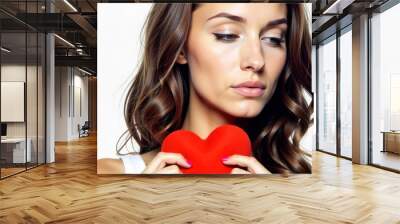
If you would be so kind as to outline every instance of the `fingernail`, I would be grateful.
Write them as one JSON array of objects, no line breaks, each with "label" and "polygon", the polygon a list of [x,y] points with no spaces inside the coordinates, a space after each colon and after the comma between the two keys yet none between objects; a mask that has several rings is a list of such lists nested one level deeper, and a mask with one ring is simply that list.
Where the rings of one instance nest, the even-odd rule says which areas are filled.
[{"label": "fingernail", "polygon": [[229,157],[226,157],[222,158],[222,161],[225,162],[229,159]]},{"label": "fingernail", "polygon": [[192,165],[192,163],[188,161],[187,160],[187,164],[189,165],[190,168]]}]

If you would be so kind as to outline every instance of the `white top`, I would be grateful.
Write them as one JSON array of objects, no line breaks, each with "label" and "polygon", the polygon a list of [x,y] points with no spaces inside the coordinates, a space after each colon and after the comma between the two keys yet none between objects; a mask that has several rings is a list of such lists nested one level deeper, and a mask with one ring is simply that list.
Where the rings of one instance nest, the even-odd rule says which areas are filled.
[{"label": "white top", "polygon": [[140,155],[138,154],[127,154],[129,155],[121,156],[121,160],[122,160],[124,166],[124,170],[125,174],[141,174],[146,167],[146,165],[144,161]]}]

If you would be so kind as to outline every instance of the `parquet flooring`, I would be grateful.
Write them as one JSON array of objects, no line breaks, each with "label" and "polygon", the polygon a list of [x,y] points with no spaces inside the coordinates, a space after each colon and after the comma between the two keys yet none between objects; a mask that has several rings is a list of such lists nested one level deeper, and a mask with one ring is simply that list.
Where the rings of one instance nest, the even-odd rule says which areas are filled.
[{"label": "parquet flooring", "polygon": [[212,223],[386,223],[400,223],[400,175],[373,167],[356,165],[347,160],[341,159],[319,152],[313,152],[313,175],[296,175],[285,177],[275,175],[263,176],[186,176],[143,176],[109,175],[97,176],[96,171],[96,137],[89,137],[78,141],[56,145],[56,163],[42,166],[0,181],[0,223]]},{"label": "parquet flooring", "polygon": [[11,175],[25,170],[25,167],[21,168],[3,168],[5,167],[1,168],[1,175],[2,177],[6,177]]}]

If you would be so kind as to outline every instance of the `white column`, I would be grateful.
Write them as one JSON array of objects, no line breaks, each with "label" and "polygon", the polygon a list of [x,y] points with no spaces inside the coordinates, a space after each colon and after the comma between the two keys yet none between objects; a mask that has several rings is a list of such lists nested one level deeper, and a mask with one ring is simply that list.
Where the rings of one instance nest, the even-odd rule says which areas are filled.
[{"label": "white column", "polygon": [[46,56],[47,64],[46,71],[47,75],[46,79],[47,89],[46,95],[47,99],[46,98],[47,103],[46,114],[47,115],[46,120],[46,141],[47,145],[46,152],[46,163],[51,163],[55,161],[55,149],[54,145],[55,125],[55,73],[54,69],[55,65],[55,57],[54,50],[55,46],[54,41],[54,35],[50,33],[46,37]]},{"label": "white column", "polygon": [[[46,97],[46,163],[50,163],[55,162],[55,147],[54,143],[55,129],[55,47],[54,34],[50,33],[46,35]],[[46,5],[47,9],[47,12],[54,12],[54,7],[52,3],[48,0]]]},{"label": "white column", "polygon": [[368,53],[368,15],[361,15],[361,16],[353,20],[352,29],[353,34],[352,35],[352,70],[353,74],[352,83],[352,94],[353,96],[352,105],[352,162],[359,164],[368,164],[368,76],[368,63],[367,59]]}]

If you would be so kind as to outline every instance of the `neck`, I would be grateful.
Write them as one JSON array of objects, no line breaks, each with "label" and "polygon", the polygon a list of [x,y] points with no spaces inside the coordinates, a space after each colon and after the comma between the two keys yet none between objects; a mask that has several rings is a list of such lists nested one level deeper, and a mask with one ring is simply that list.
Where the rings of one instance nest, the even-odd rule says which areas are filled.
[{"label": "neck", "polygon": [[190,88],[190,95],[189,104],[185,119],[183,124],[182,129],[191,131],[197,134],[201,139],[206,139],[211,132],[217,127],[224,124],[231,124],[235,122],[235,118],[223,113],[200,97],[197,93],[196,94],[191,86]]}]

